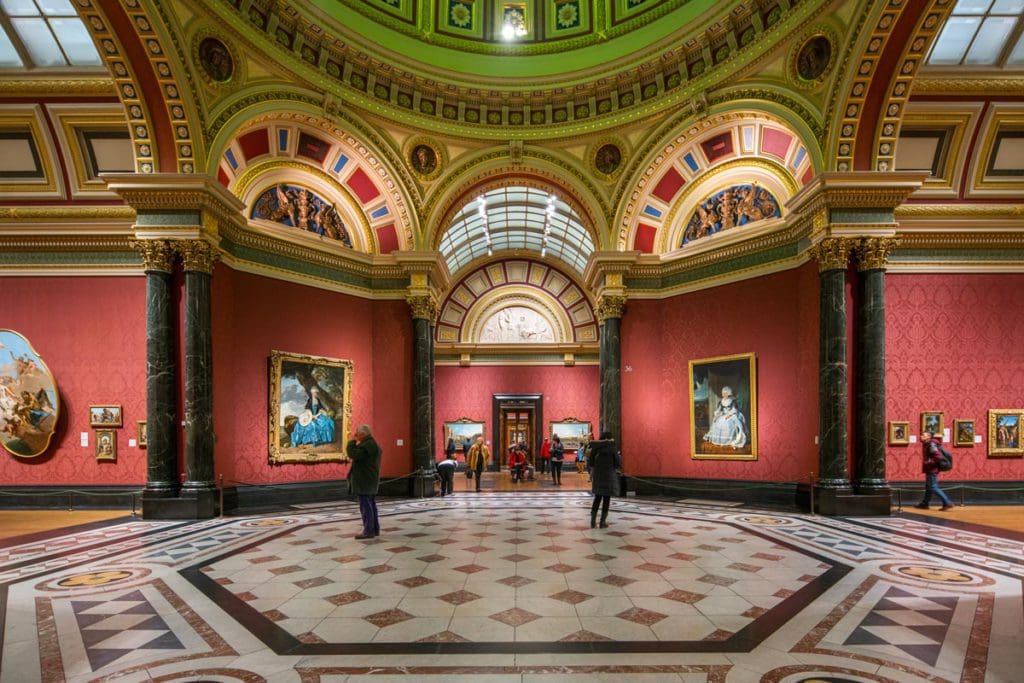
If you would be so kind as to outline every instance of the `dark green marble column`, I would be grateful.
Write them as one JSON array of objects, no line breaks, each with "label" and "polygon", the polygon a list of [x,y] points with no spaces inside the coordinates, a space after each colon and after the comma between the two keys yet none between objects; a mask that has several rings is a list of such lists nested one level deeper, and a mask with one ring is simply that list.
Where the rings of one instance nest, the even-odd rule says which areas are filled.
[{"label": "dark green marble column", "polygon": [[433,392],[433,322],[436,312],[436,307],[431,296],[412,296],[407,299],[412,311],[414,328],[413,404],[412,437],[413,467],[420,474],[413,477],[412,495],[417,496],[432,496],[435,467],[433,432],[434,413]]},{"label": "dark green marble column", "polygon": [[617,443],[621,443],[621,343],[620,334],[621,318],[624,310],[626,298],[620,295],[603,295],[599,301],[598,314],[600,322],[600,423],[597,437],[605,431],[609,431]]},{"label": "dark green marble column", "polygon": [[855,481],[857,494],[888,493],[889,489],[886,479],[886,451],[885,326],[884,267],[889,253],[896,243],[894,238],[864,238],[856,247],[857,266],[859,273],[859,301],[857,313],[856,356],[857,385],[855,423],[856,446]]},{"label": "dark green marble column", "polygon": [[[848,417],[847,336],[845,277],[850,246],[848,240],[837,238],[827,238],[814,248],[820,271],[820,338],[819,401],[820,422],[819,437],[819,472],[816,486],[826,498],[850,490],[848,472],[847,421]],[[822,499],[821,504],[827,509],[831,504]]]},{"label": "dark green marble column", "polygon": [[185,469],[186,479],[181,490],[181,497],[190,501],[189,510],[195,518],[211,517],[217,514],[217,490],[214,479],[213,380],[211,297],[211,274],[217,255],[210,243],[200,240],[190,240],[179,243],[185,271],[185,449]]},{"label": "dark green marble column", "polygon": [[171,294],[175,253],[167,240],[139,240],[133,244],[143,257],[147,282],[146,297],[147,368],[146,381],[147,404],[146,409],[148,444],[146,448],[147,464],[147,481],[142,502],[144,517],[159,517],[159,500],[177,497],[180,484],[177,460],[177,408],[174,311]]}]

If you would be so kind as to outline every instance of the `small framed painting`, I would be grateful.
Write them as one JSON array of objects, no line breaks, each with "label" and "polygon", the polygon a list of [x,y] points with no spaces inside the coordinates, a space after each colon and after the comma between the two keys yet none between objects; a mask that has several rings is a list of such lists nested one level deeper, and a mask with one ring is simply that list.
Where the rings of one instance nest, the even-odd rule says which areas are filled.
[{"label": "small framed painting", "polygon": [[93,405],[89,407],[90,422],[90,426],[99,427],[120,427],[123,425],[122,410],[121,405]]},{"label": "small framed painting", "polygon": [[467,441],[471,444],[475,442],[478,437],[484,436],[485,430],[485,423],[467,417],[463,417],[453,421],[444,422],[445,444],[450,438],[455,442],[456,451],[461,452],[465,450],[464,445]]},{"label": "small framed painting", "polygon": [[562,443],[565,449],[572,450],[576,450],[592,431],[590,422],[582,421],[570,417],[559,421],[553,421],[550,423],[552,435],[557,435]]},{"label": "small framed painting", "polygon": [[937,411],[923,411],[921,414],[921,433],[927,432],[942,437],[944,430],[944,413]]},{"label": "small framed painting", "polygon": [[1018,409],[989,409],[988,414],[988,456],[1017,456],[1024,455],[1024,447],[1021,443],[1021,424],[1024,419],[1024,410]]},{"label": "small framed painting", "polygon": [[909,422],[905,421],[889,421],[888,426],[888,445],[909,445]]},{"label": "small framed painting", "polygon": [[96,437],[95,448],[96,461],[116,461],[117,451],[117,434],[115,429],[98,429],[95,433]]},{"label": "small framed painting", "polygon": [[140,448],[144,448],[148,446],[148,440],[147,421],[137,421],[137,443]]},{"label": "small framed painting", "polygon": [[975,442],[975,424],[974,420],[954,420],[954,446],[963,447],[972,447]]}]

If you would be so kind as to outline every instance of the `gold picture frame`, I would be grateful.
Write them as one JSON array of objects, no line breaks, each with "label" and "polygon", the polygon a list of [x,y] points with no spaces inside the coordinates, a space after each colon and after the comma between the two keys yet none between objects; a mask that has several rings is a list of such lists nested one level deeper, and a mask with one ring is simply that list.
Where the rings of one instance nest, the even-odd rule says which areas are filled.
[{"label": "gold picture frame", "polygon": [[95,432],[95,456],[97,461],[116,461],[117,453],[117,433],[115,429],[97,429]]},{"label": "gold picture frame", "polygon": [[889,421],[888,426],[888,445],[909,445],[910,425],[909,421]]},{"label": "gold picture frame", "polygon": [[975,443],[975,420],[964,420],[954,419],[953,444],[958,447],[973,447]]},{"label": "gold picture frame", "polygon": [[692,459],[757,460],[757,445],[756,360],[754,353],[749,353],[689,361],[690,399],[691,455]]},{"label": "gold picture frame", "polygon": [[336,462],[348,459],[343,447],[348,438],[352,413],[351,390],[354,367],[353,361],[277,351],[272,351],[269,361],[269,460],[270,464]]},{"label": "gold picture frame", "polygon": [[590,421],[581,421],[573,417],[566,417],[559,421],[552,421],[550,424],[550,434],[553,436],[557,435],[566,450],[578,450],[581,444],[592,432],[592,426]]},{"label": "gold picture frame", "polygon": [[137,421],[137,443],[140,448],[146,448],[148,445],[148,436],[147,421]]},{"label": "gold picture frame", "polygon": [[944,436],[944,412],[938,411],[922,411],[920,418],[920,435],[927,431],[941,438]]},{"label": "gold picture frame", "polygon": [[1021,443],[1021,427],[1024,420],[1024,409],[988,409],[988,456],[1017,456],[1024,455],[1024,447]]},{"label": "gold picture frame", "polygon": [[446,444],[449,439],[453,440],[456,448],[456,452],[464,452],[464,441],[468,438],[471,443],[475,443],[477,437],[485,435],[485,422],[476,420],[466,417],[462,417],[456,420],[444,422],[444,439]]},{"label": "gold picture frame", "polygon": [[107,405],[90,405],[89,410],[90,426],[105,428],[123,426],[123,417],[122,406],[119,404],[109,404]]}]

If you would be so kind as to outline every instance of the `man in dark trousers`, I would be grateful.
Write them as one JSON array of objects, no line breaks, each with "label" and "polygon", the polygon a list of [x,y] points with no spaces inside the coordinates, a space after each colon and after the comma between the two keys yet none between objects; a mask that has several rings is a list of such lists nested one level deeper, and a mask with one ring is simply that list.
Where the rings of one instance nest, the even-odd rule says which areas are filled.
[{"label": "man in dark trousers", "polygon": [[922,470],[925,475],[925,487],[923,501],[914,507],[921,509],[928,509],[933,494],[942,502],[941,511],[946,511],[953,507],[952,502],[939,486],[938,481],[939,471],[939,461],[942,451],[941,440],[931,432],[926,431],[921,434],[923,465]]},{"label": "man in dark trousers", "polygon": [[377,507],[375,499],[379,486],[381,458],[381,449],[373,437],[369,425],[360,425],[347,445],[347,454],[352,464],[348,476],[350,493],[358,497],[363,526],[362,532],[354,537],[357,539],[367,539],[379,536],[380,532]]},{"label": "man in dark trousers", "polygon": [[601,432],[601,439],[589,443],[589,458],[588,463],[591,474],[591,479],[593,498],[590,519],[591,528],[597,527],[597,514],[600,506],[601,515],[599,526],[604,529],[608,527],[607,519],[610,502],[610,497],[616,493],[618,481],[618,470],[621,464],[617,446],[610,431]]}]

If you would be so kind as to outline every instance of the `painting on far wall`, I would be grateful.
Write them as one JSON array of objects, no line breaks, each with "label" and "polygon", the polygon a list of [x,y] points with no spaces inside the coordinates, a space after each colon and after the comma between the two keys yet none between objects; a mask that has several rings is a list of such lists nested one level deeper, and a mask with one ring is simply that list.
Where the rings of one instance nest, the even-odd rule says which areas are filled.
[{"label": "painting on far wall", "polygon": [[921,425],[920,427],[921,433],[929,432],[942,438],[944,430],[944,413],[937,411],[925,411],[921,413]]},{"label": "painting on far wall", "polygon": [[13,455],[21,457],[35,457],[45,452],[55,432],[60,410],[59,396],[55,379],[39,355],[26,338],[11,330],[0,329],[0,444]]},{"label": "painting on far wall", "polygon": [[989,409],[988,414],[988,456],[1017,456],[1024,455],[1024,447],[1021,443],[1021,424],[1024,419],[1024,409]]},{"label": "painting on far wall", "polygon": [[575,450],[579,448],[581,443],[592,430],[590,422],[580,421],[573,418],[566,418],[560,421],[553,421],[551,424],[551,435],[557,435],[562,443],[564,448],[568,450]]},{"label": "painting on far wall", "polygon": [[270,363],[269,458],[271,464],[288,463],[313,463],[345,460],[344,446],[350,432],[353,361],[275,351],[271,351]]},{"label": "painting on far wall", "polygon": [[729,459],[752,460],[757,459],[756,359],[753,353],[689,361],[690,392],[691,450],[693,459]]},{"label": "painting on far wall", "polygon": [[466,417],[462,417],[457,420],[444,423],[444,435],[445,445],[449,439],[453,439],[455,443],[457,452],[461,452],[464,450],[463,445],[466,439],[475,442],[476,438],[484,435],[485,425],[484,421],[477,421]]}]

